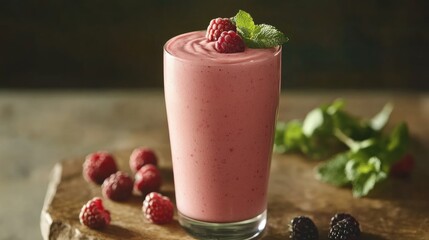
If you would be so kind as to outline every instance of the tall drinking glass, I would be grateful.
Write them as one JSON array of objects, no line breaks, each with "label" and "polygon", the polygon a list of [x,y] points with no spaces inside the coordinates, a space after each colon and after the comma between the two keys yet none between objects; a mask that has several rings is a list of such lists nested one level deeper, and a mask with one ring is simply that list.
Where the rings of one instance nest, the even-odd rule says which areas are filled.
[{"label": "tall drinking glass", "polygon": [[164,83],[169,132],[172,155],[176,199],[180,224],[193,236],[204,239],[250,239],[259,235],[266,226],[267,195],[274,130],[278,106],[281,77],[281,47],[262,49],[247,49],[243,52],[230,54],[222,54],[215,51],[213,42],[208,42],[203,31],[182,34],[171,39],[164,45]]}]

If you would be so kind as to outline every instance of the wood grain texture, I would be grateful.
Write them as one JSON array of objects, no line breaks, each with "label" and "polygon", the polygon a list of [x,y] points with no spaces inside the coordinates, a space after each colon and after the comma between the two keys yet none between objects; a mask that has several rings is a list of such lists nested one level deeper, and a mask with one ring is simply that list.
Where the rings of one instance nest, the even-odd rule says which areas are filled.
[{"label": "wood grain texture", "polygon": [[[429,239],[429,164],[427,157],[429,146],[429,129],[427,125],[429,118],[429,97],[399,95],[353,94],[347,97],[348,108],[358,115],[371,116],[388,100],[393,101],[396,107],[388,128],[402,120],[408,121],[413,139],[412,150],[416,155],[417,167],[412,177],[404,180],[389,179],[376,188],[367,198],[354,199],[349,188],[337,188],[320,182],[313,178],[313,169],[319,162],[309,161],[298,155],[273,155],[269,190],[268,225],[262,239],[288,239],[288,224],[291,218],[298,215],[309,215],[319,228],[321,239],[327,239],[329,220],[337,212],[349,212],[359,220],[364,234],[362,239],[402,239],[425,240]],[[148,223],[141,213],[142,198],[135,196],[126,203],[117,203],[105,199],[105,205],[112,213],[112,225],[101,231],[94,231],[79,224],[78,215],[83,204],[94,196],[101,196],[100,186],[85,183],[81,173],[84,157],[78,157],[60,162],[54,167],[41,216],[41,226],[44,239],[177,239],[192,239],[180,228],[175,215],[175,221],[169,225],[160,226]],[[279,118],[285,120],[300,118],[313,107],[333,99],[331,95],[321,95],[311,98],[309,94],[282,95]],[[168,139],[156,137],[160,133],[165,134],[166,126],[161,129],[155,129],[149,133],[159,141],[154,148],[160,156],[160,164],[164,181],[161,191],[174,200],[174,190]],[[118,160],[120,170],[129,171],[128,158],[132,148],[112,152]],[[162,101],[162,96],[157,100]]]}]

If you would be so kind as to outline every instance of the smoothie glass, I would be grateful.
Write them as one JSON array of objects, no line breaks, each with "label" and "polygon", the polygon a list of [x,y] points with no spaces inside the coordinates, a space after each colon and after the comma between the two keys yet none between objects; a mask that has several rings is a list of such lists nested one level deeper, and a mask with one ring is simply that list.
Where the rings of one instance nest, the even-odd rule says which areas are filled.
[{"label": "smoothie glass", "polygon": [[193,236],[202,239],[250,239],[256,237],[264,230],[266,223],[267,193],[275,123],[278,107],[281,77],[281,47],[265,49],[248,49],[240,53],[226,54],[216,53],[213,42],[206,41],[204,30],[182,34],[171,39],[164,45],[164,87],[173,166],[176,200],[180,224]]}]

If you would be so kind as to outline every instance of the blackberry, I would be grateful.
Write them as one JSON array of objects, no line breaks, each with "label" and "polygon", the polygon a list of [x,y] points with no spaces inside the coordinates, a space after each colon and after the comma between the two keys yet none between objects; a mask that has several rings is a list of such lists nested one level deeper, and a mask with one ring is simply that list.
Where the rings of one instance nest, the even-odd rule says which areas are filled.
[{"label": "blackberry", "polygon": [[359,240],[360,236],[360,230],[358,226],[349,218],[345,218],[345,219],[338,221],[335,225],[331,227],[328,235],[328,239],[331,240]]},{"label": "blackberry", "polygon": [[360,227],[358,221],[351,215],[347,213],[336,213],[331,219],[330,226],[331,228],[337,223],[342,220],[346,219],[351,222],[359,229]]},{"label": "blackberry", "polygon": [[318,230],[316,226],[313,221],[309,218],[304,216],[299,216],[291,220],[290,227],[289,226],[290,234],[290,238],[293,240],[318,240],[319,238]]}]

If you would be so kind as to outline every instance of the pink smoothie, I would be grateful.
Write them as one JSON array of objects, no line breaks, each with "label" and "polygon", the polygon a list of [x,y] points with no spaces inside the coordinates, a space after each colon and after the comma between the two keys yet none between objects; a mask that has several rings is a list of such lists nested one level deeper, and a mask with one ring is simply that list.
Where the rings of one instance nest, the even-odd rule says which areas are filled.
[{"label": "pink smoothie", "polygon": [[164,54],[164,86],[171,146],[177,207],[182,214],[193,219],[210,222],[234,222],[252,218],[264,212],[267,206],[267,188],[269,176],[275,120],[278,106],[281,74],[281,48],[259,49],[246,49],[243,53],[225,54],[216,53],[213,42],[205,41],[204,31],[186,33],[175,37],[166,43]]}]

